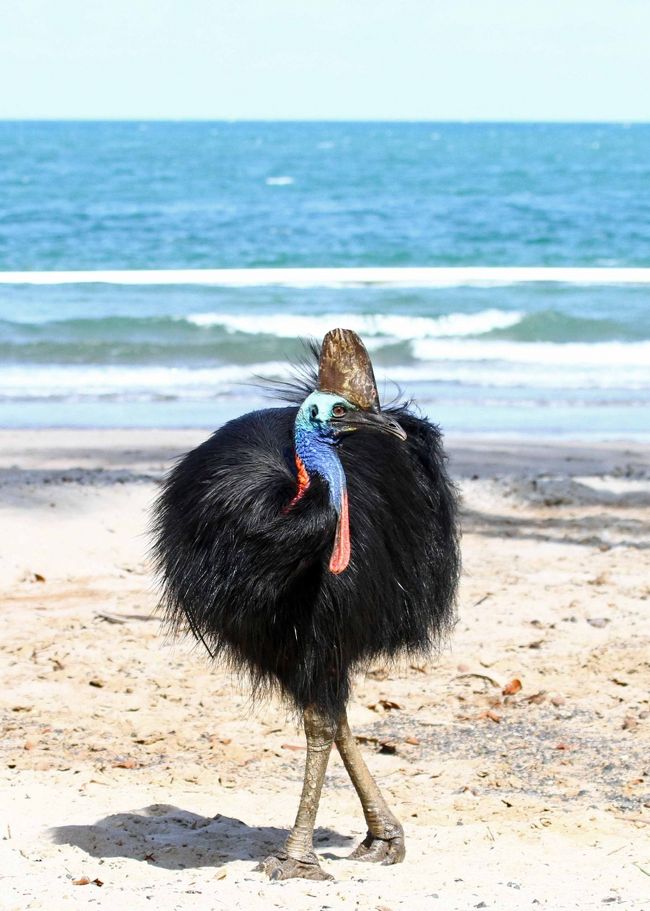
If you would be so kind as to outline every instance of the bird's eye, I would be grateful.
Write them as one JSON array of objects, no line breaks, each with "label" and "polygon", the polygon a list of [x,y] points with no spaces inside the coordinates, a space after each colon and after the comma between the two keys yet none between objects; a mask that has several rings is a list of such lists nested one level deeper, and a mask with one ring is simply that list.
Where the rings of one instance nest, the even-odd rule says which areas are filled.
[{"label": "bird's eye", "polygon": [[346,408],[341,404],[336,404],[332,409],[332,415],[335,417],[342,417],[346,412]]},{"label": "bird's eye", "polygon": [[316,419],[318,415],[319,411],[318,406],[314,404],[314,405],[311,406],[310,411],[310,416],[312,420]]}]

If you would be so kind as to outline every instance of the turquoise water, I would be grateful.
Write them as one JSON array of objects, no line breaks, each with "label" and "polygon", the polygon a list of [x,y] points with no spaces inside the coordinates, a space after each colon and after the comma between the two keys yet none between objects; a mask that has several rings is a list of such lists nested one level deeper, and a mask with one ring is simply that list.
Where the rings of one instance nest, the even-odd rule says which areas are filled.
[{"label": "turquoise water", "polygon": [[[650,266],[650,126],[580,125],[325,124],[1,123],[0,128],[0,271],[76,270],[352,266]],[[357,328],[370,348],[386,397],[396,395],[396,384],[449,430],[613,436],[650,434],[650,285],[555,283],[473,285],[461,279],[452,287],[355,286],[335,279],[310,287],[272,285],[241,287],[97,283],[44,286],[25,282],[0,285],[0,424],[7,426],[211,426],[248,408],[264,405],[255,377],[285,375],[287,360],[300,355],[299,337],[318,336],[335,324]]]},{"label": "turquoise water", "polygon": [[229,123],[1,123],[0,128],[0,267],[6,270],[339,265],[650,265],[650,125]]}]

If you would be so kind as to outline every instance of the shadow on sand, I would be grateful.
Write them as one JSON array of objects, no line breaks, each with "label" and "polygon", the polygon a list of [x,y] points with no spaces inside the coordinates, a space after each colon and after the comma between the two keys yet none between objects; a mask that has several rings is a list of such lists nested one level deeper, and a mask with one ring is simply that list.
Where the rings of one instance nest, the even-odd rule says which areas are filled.
[{"label": "shadow on sand", "polygon": [[[143,861],[168,869],[177,869],[219,866],[238,860],[258,862],[283,845],[288,831],[275,827],[253,827],[238,819],[218,814],[214,817],[204,817],[169,805],[155,804],[140,810],[110,815],[91,825],[70,825],[53,828],[49,831],[55,843],[75,845],[93,857],[103,858],[122,857]],[[317,849],[350,845],[352,839],[328,829],[317,828],[313,840]]]}]

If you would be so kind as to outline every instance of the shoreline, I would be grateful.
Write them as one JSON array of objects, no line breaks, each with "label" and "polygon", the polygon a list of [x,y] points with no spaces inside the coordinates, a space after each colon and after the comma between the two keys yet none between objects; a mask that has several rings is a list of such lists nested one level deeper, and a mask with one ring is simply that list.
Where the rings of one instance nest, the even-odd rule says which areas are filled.
[{"label": "shoreline", "polygon": [[[639,479],[650,478],[650,440],[621,439],[611,440],[586,440],[579,437],[563,438],[541,435],[461,434],[451,432],[443,435],[451,473],[460,480],[476,476],[492,478],[555,474],[571,477],[586,475],[615,475]],[[0,470],[14,469],[21,471],[33,469],[82,468],[90,470],[103,470],[107,459],[113,467],[128,471],[137,468],[139,472],[162,473],[175,458],[202,442],[218,428],[164,429],[133,428],[123,429],[62,428],[16,429],[0,428]]]}]

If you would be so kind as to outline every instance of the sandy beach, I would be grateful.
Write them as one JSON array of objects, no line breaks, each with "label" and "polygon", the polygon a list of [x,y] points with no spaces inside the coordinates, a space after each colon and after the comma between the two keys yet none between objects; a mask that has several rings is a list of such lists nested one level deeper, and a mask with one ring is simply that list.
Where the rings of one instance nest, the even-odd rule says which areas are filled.
[{"label": "sandy beach", "polygon": [[349,715],[372,769],[406,830],[407,858],[401,866],[377,868],[344,859],[365,831],[359,807],[338,756],[333,754],[318,821],[315,845],[334,881],[269,883],[254,865],[282,841],[295,813],[305,757],[302,733],[280,705],[251,706],[247,692],[188,641],[170,641],[161,629],[146,552],[147,511],[170,460],[206,437],[205,431],[4,431],[0,431],[0,566],[3,741],[0,777],[0,905],[7,909],[236,909],[444,909],[600,909],[612,905],[640,911],[650,908],[650,444],[448,437],[451,471],[463,491],[464,567],[457,629],[444,651],[426,663],[372,668],[357,684]]}]

